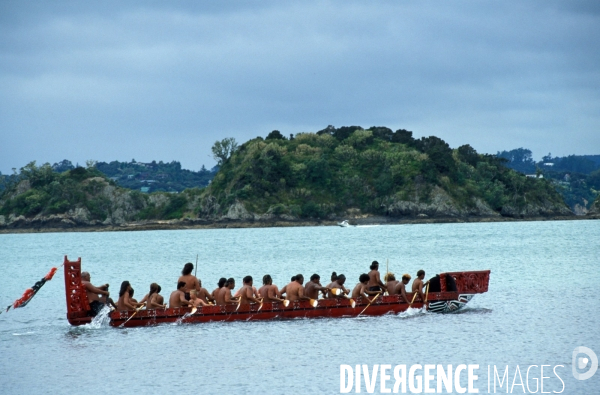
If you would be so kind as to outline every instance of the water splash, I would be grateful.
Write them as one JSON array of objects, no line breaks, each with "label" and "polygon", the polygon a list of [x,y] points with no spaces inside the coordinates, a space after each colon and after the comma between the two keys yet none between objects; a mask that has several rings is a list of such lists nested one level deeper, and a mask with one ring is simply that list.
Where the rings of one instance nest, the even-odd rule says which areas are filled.
[{"label": "water splash", "polygon": [[94,329],[99,329],[104,327],[108,327],[110,323],[110,313],[111,311],[109,307],[105,305],[102,309],[92,320],[89,324],[84,325],[84,327]]},{"label": "water splash", "polygon": [[413,318],[430,314],[425,308],[415,308],[409,307],[407,310],[402,312],[396,315],[400,318]]},{"label": "water splash", "polygon": [[173,325],[181,325],[185,319],[191,316],[193,314],[189,313],[185,313],[182,317],[177,319],[174,323]]}]

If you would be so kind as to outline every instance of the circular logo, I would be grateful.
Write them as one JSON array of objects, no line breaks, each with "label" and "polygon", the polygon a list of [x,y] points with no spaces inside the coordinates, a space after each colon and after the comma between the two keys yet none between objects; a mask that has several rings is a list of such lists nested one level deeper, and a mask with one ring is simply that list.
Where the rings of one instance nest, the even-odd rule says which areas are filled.
[{"label": "circular logo", "polygon": [[[588,348],[583,346],[579,346],[574,349],[572,356],[572,372],[574,377],[578,380],[586,380],[592,377],[596,372],[598,368],[598,358],[596,354],[592,350]],[[579,370],[584,370],[590,365],[588,372],[580,373]],[[581,354],[585,354],[587,356],[579,355]]]}]

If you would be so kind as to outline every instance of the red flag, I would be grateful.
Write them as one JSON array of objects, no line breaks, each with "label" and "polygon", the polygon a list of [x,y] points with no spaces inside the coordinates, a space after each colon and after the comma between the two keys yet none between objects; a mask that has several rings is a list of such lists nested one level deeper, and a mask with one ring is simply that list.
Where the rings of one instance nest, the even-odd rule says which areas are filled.
[{"label": "red flag", "polygon": [[45,283],[47,281],[51,280],[55,273],[56,273],[57,269],[56,267],[52,267],[50,271],[39,281],[34,284],[33,287],[26,289],[21,298],[17,299],[13,304],[8,306],[5,311],[8,311],[11,307],[16,308],[25,307],[33,297]]}]

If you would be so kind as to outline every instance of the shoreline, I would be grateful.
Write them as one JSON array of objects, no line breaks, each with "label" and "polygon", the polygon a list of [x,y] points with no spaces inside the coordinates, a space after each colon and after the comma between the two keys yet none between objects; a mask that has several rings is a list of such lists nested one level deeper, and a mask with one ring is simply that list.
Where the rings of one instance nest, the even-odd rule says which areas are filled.
[{"label": "shoreline", "polygon": [[[164,220],[131,222],[118,225],[84,225],[64,227],[51,226],[33,227],[0,228],[0,234],[56,233],[73,232],[109,232],[132,231],[167,230],[208,229],[233,229],[256,228],[293,227],[320,226],[336,226],[344,219],[334,220],[299,220],[295,221],[285,220],[259,220],[255,221],[241,220],[224,220],[214,221],[185,219],[183,220]],[[376,216],[367,216],[359,218],[347,218],[351,226],[372,225],[438,224],[455,223],[479,223],[502,222],[519,222],[596,220],[600,219],[600,214],[581,216],[558,216],[518,218],[506,217],[452,217],[430,218],[399,218]]]}]

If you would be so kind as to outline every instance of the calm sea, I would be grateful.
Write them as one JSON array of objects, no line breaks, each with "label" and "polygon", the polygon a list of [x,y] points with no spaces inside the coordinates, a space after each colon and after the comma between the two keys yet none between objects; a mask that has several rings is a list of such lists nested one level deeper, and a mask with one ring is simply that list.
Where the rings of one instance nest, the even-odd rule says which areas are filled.
[{"label": "calm sea", "polygon": [[[143,394],[201,393],[254,393],[271,394],[304,393],[332,394],[340,392],[340,365],[365,364],[372,371],[374,365],[441,365],[478,364],[476,387],[482,393],[495,392],[487,370],[508,371],[502,390],[496,380],[496,393],[506,393],[507,382],[512,393],[533,392],[541,380],[540,366],[544,364],[544,392],[561,391],[565,394],[600,394],[600,371],[586,381],[575,380],[572,373],[572,354],[575,347],[586,346],[600,356],[600,221],[562,221],[550,222],[441,224],[357,227],[352,228],[324,227],[159,231],[99,233],[0,234],[0,306],[7,306],[67,256],[74,259],[81,256],[83,269],[89,271],[95,284],[109,283],[115,296],[122,280],[130,280],[139,298],[147,292],[150,282],[159,282],[166,297],[173,290],[183,263],[198,261],[198,276],[211,291],[220,277],[253,276],[256,284],[269,272],[277,285],[284,286],[295,273],[318,273],[327,281],[332,271],[346,274],[352,287],[374,259],[380,261],[382,273],[389,259],[390,272],[414,274],[423,268],[428,276],[445,271],[492,269],[489,292],[475,297],[460,314],[438,315],[415,310],[399,315],[359,318],[165,325],[132,329],[112,328],[102,324],[73,328],[67,323],[62,269],[46,284],[27,307],[0,314],[0,394],[138,393]],[[393,388],[393,375],[386,388]],[[381,391],[379,379],[374,392]],[[466,374],[460,380],[466,387]]]}]

